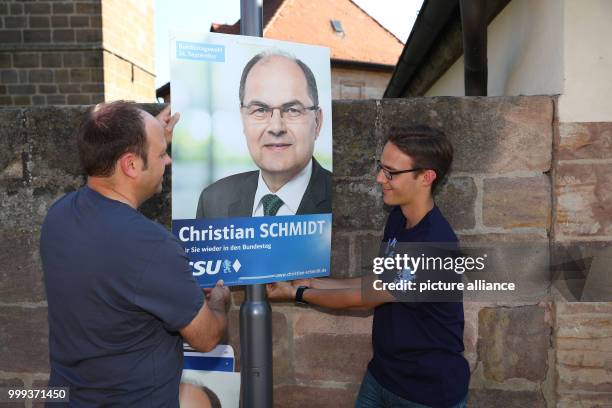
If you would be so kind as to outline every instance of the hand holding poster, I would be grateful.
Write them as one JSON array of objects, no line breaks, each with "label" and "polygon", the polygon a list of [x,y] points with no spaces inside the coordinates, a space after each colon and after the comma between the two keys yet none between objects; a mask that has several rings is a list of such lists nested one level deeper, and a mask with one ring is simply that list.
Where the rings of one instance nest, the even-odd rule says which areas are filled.
[{"label": "hand holding poster", "polygon": [[211,286],[220,278],[228,285],[271,282],[329,275],[330,264],[331,222],[331,89],[329,49],[258,38],[208,33],[202,34],[174,33],[171,40],[172,109],[181,113],[181,120],[176,128],[173,143],[173,231],[182,243],[201,286]]}]

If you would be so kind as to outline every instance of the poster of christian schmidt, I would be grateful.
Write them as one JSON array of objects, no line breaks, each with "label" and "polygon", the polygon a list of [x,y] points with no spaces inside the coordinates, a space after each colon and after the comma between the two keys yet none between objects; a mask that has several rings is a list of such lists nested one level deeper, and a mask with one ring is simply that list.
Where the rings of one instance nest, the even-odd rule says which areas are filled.
[{"label": "poster of christian schmidt", "polygon": [[228,285],[242,285],[329,275],[331,244],[331,193],[332,149],[330,56],[328,48],[253,37],[207,33],[173,32],[171,36],[171,90],[173,111],[180,112],[181,118],[174,132],[173,142],[172,207],[173,231],[183,246],[192,266],[194,275],[202,287],[211,286],[220,278]]}]

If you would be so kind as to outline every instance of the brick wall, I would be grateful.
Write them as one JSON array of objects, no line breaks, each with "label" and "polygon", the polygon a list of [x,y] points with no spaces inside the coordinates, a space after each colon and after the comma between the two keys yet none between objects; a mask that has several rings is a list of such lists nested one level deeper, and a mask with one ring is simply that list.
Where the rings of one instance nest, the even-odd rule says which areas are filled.
[{"label": "brick wall", "polygon": [[[505,97],[497,98],[425,98],[334,102],[334,233],[332,241],[332,275],[356,276],[370,268],[373,247],[377,247],[386,214],[374,182],[374,156],[381,152],[387,128],[397,124],[425,123],[444,129],[454,142],[456,157],[453,173],[436,198],[464,243],[535,243],[533,252],[526,251],[524,263],[507,272],[529,276],[531,260],[543,255],[535,248],[552,246],[568,236],[570,226],[577,231],[570,237],[587,237],[592,251],[604,251],[612,240],[605,232],[612,207],[606,197],[607,172],[589,176],[581,167],[573,173],[568,166],[605,166],[597,159],[567,158],[563,152],[553,97]],[[611,399],[612,350],[609,340],[612,324],[611,303],[568,303],[553,292],[545,291],[536,300],[520,302],[509,298],[485,302],[466,301],[465,353],[472,370],[470,406],[477,407],[604,407]],[[45,380],[48,372],[46,310],[37,244],[41,220],[53,201],[82,184],[73,137],[83,107],[57,108],[0,109],[0,312],[0,384],[31,384]],[[351,407],[370,354],[371,313],[328,312],[314,308],[299,308],[289,304],[273,304],[275,402],[278,407]],[[145,204],[143,212],[163,223],[169,225],[169,179],[162,195]],[[580,146],[607,146],[609,124],[598,124],[579,134]],[[243,291],[233,290],[228,341],[239,352],[238,313]],[[580,214],[590,208],[597,222],[569,215],[572,225],[564,225],[565,202],[573,203]],[[557,223],[563,225],[563,238],[559,237]],[[595,147],[592,154],[606,155]]]},{"label": "brick wall", "polygon": [[0,105],[89,104],[102,101],[104,92],[102,72],[101,37],[101,11],[98,2],[85,1],[57,2],[19,2],[2,0],[0,4],[0,14],[2,23],[0,30]]},{"label": "brick wall", "polygon": [[[152,1],[139,1],[136,6],[134,1],[126,2],[121,13],[111,13],[106,10],[116,10],[118,1],[112,0],[50,1],[24,1],[0,0],[0,105],[77,105],[97,103],[106,100],[122,98],[147,102],[153,101],[155,92],[153,68],[153,30]],[[113,46],[113,37],[133,40],[124,42],[133,46],[127,49]],[[123,27],[119,33],[115,33],[119,27]]]},{"label": "brick wall", "polygon": [[104,81],[106,85],[106,100],[126,99],[152,103],[155,99],[154,48],[155,43],[154,28],[154,6],[153,1],[131,0],[102,0],[102,6],[104,61]]}]

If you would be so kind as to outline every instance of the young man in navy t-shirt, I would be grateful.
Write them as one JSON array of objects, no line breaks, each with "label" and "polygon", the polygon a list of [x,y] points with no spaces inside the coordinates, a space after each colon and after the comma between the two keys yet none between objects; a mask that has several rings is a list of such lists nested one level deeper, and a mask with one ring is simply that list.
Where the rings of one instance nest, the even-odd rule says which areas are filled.
[{"label": "young man in navy t-shirt", "polygon": [[[315,279],[296,281],[291,284],[284,282],[268,285],[268,294],[271,300],[289,300],[337,309],[374,308],[372,336],[373,356],[366,371],[356,403],[357,408],[412,407],[465,407],[470,375],[468,363],[463,356],[463,332],[464,324],[463,305],[461,301],[424,301],[418,302],[408,301],[395,293],[383,292],[371,297],[371,275],[362,278],[342,279]],[[452,162],[453,147],[443,133],[424,125],[401,129],[393,129],[383,150],[376,179],[382,188],[384,203],[393,207],[385,227],[383,242],[384,256],[392,257],[394,253],[401,253],[402,244],[417,243],[425,248],[428,243],[443,243],[452,247],[457,247],[457,238],[448,222],[434,203],[432,192],[446,175]],[[417,274],[411,279],[428,279]]]}]

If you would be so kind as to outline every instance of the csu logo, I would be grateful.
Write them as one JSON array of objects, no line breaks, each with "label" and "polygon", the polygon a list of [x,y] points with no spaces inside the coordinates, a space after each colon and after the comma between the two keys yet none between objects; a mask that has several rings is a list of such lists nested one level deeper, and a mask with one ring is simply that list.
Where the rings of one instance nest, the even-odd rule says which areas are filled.
[{"label": "csu logo", "polygon": [[189,262],[190,266],[193,268],[192,272],[193,276],[200,276],[204,274],[215,275],[222,271],[224,274],[228,273],[237,272],[240,270],[241,266],[240,262],[237,259],[233,262],[227,259],[222,260],[218,260],[214,261],[213,260],[203,261]]}]

